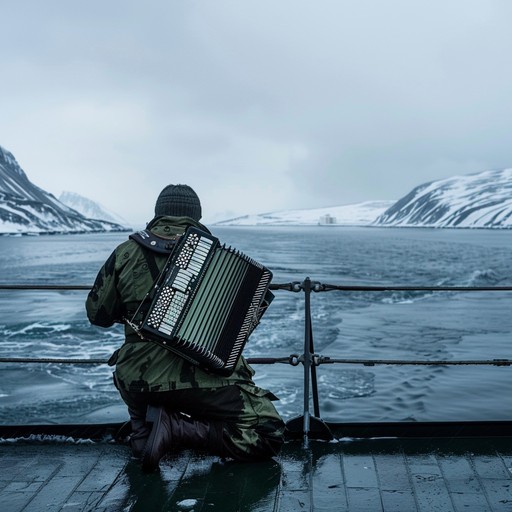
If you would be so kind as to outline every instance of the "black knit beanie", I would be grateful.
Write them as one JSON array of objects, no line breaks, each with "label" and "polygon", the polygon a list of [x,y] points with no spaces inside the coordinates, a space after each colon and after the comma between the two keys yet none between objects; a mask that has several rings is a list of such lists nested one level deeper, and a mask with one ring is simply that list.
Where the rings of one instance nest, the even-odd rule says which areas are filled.
[{"label": "black knit beanie", "polygon": [[164,188],[159,195],[155,205],[155,216],[187,216],[199,222],[202,214],[201,204],[199,198],[193,189],[187,185],[169,185]]}]

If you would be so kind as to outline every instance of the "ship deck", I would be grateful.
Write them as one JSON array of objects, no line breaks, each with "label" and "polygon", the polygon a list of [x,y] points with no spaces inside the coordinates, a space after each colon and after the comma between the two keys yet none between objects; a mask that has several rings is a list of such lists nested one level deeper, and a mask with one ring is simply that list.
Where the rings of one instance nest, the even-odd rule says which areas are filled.
[{"label": "ship deck", "polygon": [[0,509],[7,512],[94,511],[266,511],[365,511],[447,512],[454,511],[512,511],[512,442],[510,437],[414,438],[343,439],[329,442],[289,440],[276,460],[260,463],[235,463],[187,452],[163,459],[159,472],[144,474],[126,446],[108,440],[88,441],[57,436],[49,438],[36,436],[28,440],[4,440],[0,445]]}]

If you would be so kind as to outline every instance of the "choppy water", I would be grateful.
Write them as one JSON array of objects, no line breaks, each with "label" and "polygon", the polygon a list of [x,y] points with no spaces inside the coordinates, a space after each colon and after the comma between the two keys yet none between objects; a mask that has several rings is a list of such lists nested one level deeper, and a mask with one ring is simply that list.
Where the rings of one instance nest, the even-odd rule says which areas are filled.
[{"label": "choppy water", "polygon": [[[469,231],[355,228],[272,228],[214,228],[215,235],[272,268],[275,283],[301,281],[306,277],[330,284],[512,286],[511,233],[502,231]],[[312,317],[316,353],[334,358],[462,360],[512,358],[511,339],[512,325],[511,292],[458,293],[436,292],[381,293],[332,291],[312,294]],[[321,414],[329,420],[359,421],[512,419],[512,400],[510,390],[512,367],[323,365],[318,368]],[[50,364],[17,365],[0,363],[0,422],[5,423],[47,423],[95,421],[122,421],[127,416],[111,380],[111,370],[107,365],[77,366]],[[0,291],[0,357],[42,357],[107,358],[123,341],[121,328],[107,330],[89,326],[84,309],[85,291]],[[63,284],[91,285],[101,264],[126,234],[25,237],[0,237],[0,283]],[[304,334],[303,294],[278,291],[271,307],[246,347],[245,356],[287,356],[293,353],[301,354]],[[280,365],[256,366],[258,384],[274,391],[281,399],[277,406],[286,418],[301,414],[303,405],[302,368]]]}]

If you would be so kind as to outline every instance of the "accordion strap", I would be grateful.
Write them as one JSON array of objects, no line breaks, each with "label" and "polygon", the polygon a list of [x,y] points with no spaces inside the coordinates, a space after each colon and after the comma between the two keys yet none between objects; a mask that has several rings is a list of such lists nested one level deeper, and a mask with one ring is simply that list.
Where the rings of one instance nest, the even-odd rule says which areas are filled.
[{"label": "accordion strap", "polygon": [[129,238],[133,240],[142,246],[154,252],[162,254],[170,255],[173,251],[180,237],[180,235],[172,239],[168,239],[157,236],[147,229],[130,234]]}]

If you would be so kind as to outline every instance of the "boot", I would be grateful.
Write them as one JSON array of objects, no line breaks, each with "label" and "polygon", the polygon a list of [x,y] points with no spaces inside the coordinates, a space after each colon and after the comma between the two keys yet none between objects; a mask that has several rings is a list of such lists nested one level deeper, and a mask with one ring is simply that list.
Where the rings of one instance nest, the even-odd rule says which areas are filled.
[{"label": "boot", "polygon": [[211,454],[223,456],[222,424],[195,420],[178,413],[168,414],[163,407],[157,407],[149,406],[146,419],[150,423],[154,423],[142,457],[142,466],[144,471],[150,472],[156,470],[161,459],[166,453],[188,448],[207,451]]},{"label": "boot", "polygon": [[140,459],[143,455],[145,447],[151,431],[149,427],[144,419],[135,419],[131,418],[131,424],[132,432],[129,437],[129,441],[132,453],[135,457]]}]

